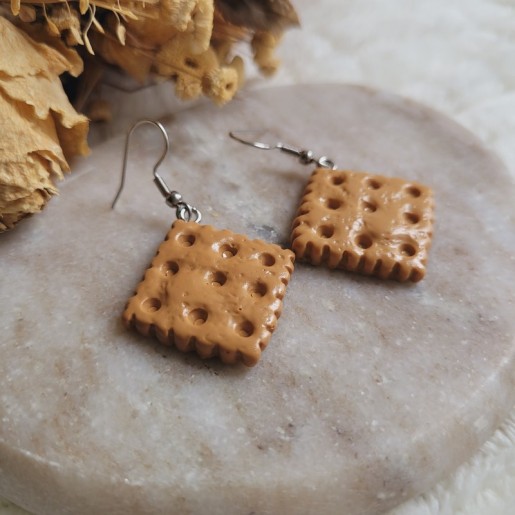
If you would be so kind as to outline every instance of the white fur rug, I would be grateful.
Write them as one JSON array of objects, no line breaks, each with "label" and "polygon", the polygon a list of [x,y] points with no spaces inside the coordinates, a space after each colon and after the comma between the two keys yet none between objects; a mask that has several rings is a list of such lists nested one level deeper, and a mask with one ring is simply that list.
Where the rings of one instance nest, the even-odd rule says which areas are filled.
[{"label": "white fur rug", "polygon": [[452,476],[437,485],[429,492],[409,501],[403,505],[391,511],[389,515],[513,515],[515,511],[515,412],[491,438],[484,444],[480,451],[459,468]]},{"label": "white fur rug", "polygon": [[[263,87],[304,82],[340,82],[364,84],[388,90],[420,101],[442,111],[462,123],[484,140],[487,145],[502,157],[515,177],[515,146],[512,141],[515,130],[515,2],[507,0],[329,0],[293,0],[303,19],[303,29],[288,34],[281,49],[284,66],[273,81],[250,80],[248,87]],[[515,409],[509,418],[476,455],[463,465],[450,477],[426,493],[393,510],[389,515],[515,515]],[[117,122],[110,131],[126,126],[126,119],[135,119],[137,115],[161,116],[177,107],[170,92],[158,97],[160,103],[152,102],[142,96],[139,105],[117,106]],[[18,515],[26,512],[0,499],[0,515]]]}]

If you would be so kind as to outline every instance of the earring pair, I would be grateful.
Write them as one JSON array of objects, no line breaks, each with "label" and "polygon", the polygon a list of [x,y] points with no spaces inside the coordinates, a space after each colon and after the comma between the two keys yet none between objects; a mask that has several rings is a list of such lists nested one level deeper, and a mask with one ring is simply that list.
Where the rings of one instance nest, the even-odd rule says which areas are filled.
[{"label": "earring pair", "polygon": [[324,265],[332,269],[338,268],[353,272],[401,281],[420,281],[425,276],[427,259],[432,237],[434,201],[431,189],[419,183],[398,178],[340,169],[336,165],[334,161],[325,156],[317,158],[312,150],[301,150],[280,142],[271,144],[265,142],[248,140],[242,136],[252,131],[233,131],[228,134],[237,141],[261,150],[277,150],[296,156],[303,165],[315,164],[315,168],[306,186],[292,225],[291,246],[298,260],[317,265]]},{"label": "earring pair", "polygon": [[295,256],[302,261],[390,279],[418,281],[424,277],[428,251],[431,243],[433,216],[433,199],[431,190],[423,185],[401,179],[337,169],[335,162],[324,156],[317,159],[312,151],[296,149],[282,143],[271,144],[243,139],[241,134],[246,131],[231,132],[230,136],[241,143],[265,150],[275,149],[297,156],[302,165],[316,164],[308,182],[292,225],[291,241],[292,251],[260,240],[250,240],[246,236],[200,224],[202,216],[199,210],[184,201],[180,193],[169,188],[157,171],[169,151],[169,138],[165,129],[159,122],[143,120],[136,123],[127,134],[120,187],[112,204],[113,209],[124,186],[131,135],[142,124],[151,124],[161,131],[165,144],[164,152],[153,168],[154,182],[168,205],[176,210],[176,219],[133,296],[129,299],[122,317],[125,324],[145,335],[153,335],[162,343],[174,345],[183,352],[195,351],[202,358],[219,356],[224,363],[233,364],[240,362],[248,366],[255,366],[269,341],[282,311],[282,301],[293,270]]}]

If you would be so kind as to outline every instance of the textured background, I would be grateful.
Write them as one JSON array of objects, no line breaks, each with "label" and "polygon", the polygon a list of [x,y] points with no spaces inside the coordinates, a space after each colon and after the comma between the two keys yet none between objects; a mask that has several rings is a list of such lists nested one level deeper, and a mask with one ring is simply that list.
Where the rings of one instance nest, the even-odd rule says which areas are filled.
[{"label": "textured background", "polygon": [[[467,127],[481,138],[487,146],[498,153],[515,177],[515,147],[512,140],[515,120],[515,2],[507,0],[455,0],[451,3],[443,0],[342,0],[293,0],[302,18],[302,30],[289,33],[280,48],[284,66],[273,80],[264,81],[252,73],[247,88],[311,82],[340,82],[362,84],[388,90],[418,100],[443,112]],[[450,477],[427,493],[394,510],[395,515],[459,514],[476,515],[510,515],[515,505],[515,411],[510,418],[480,451]],[[118,97],[114,102],[115,123],[104,129],[97,129],[94,137],[99,138],[122,131],[129,122],[141,116],[158,117],[180,108],[167,84],[133,95],[129,104]],[[26,512],[0,500],[0,515],[12,515]]]}]

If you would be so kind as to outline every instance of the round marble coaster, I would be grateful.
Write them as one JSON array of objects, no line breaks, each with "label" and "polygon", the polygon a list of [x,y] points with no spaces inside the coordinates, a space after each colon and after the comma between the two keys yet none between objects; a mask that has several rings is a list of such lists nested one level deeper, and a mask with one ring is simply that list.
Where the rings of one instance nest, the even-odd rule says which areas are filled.
[{"label": "round marble coaster", "polygon": [[168,183],[204,212],[204,222],[274,242],[288,242],[290,224],[311,169],[282,154],[251,149],[226,137],[229,129],[266,128],[286,143],[309,147],[336,160],[340,166],[417,180],[435,189],[436,226],[426,279],[412,286],[298,264],[286,295],[283,314],[270,344],[256,368],[228,367],[166,348],[123,328],[119,315],[174,218],[152,183],[151,167],[161,151],[162,137],[150,128],[141,130],[132,149],[127,186],[115,211],[109,209],[119,181],[123,136],[96,148],[92,157],[79,163],[47,210],[0,238],[2,274],[0,293],[0,494],[40,514],[142,513],[266,514],[376,514],[429,487],[471,454],[501,421],[514,399],[514,277],[513,186],[503,165],[463,128],[426,108],[394,96],[365,89],[335,85],[291,87],[248,92],[222,110],[206,103],[179,113],[166,122],[173,149],[162,170]]}]

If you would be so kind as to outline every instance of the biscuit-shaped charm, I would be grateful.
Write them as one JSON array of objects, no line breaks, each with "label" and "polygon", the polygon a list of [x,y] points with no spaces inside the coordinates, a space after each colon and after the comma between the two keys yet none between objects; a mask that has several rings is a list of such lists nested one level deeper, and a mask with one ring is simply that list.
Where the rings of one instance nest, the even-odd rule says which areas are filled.
[{"label": "biscuit-shaped charm", "polygon": [[124,323],[135,328],[144,335],[153,334],[164,344],[174,344],[181,352],[196,351],[200,357],[207,358],[218,355],[224,363],[234,364],[240,361],[250,367],[257,363],[275,328],[282,309],[282,301],[293,269],[294,253],[276,245],[257,240],[250,240],[241,235],[192,222],[176,221],[158,251],[133,297],[129,300],[123,316]]},{"label": "biscuit-shaped charm", "polygon": [[403,281],[420,281],[425,275],[428,251],[431,244],[434,204],[432,191],[423,185],[397,178],[386,177],[359,172],[318,168],[313,173],[304,193],[297,215],[293,222],[292,237],[292,248],[298,258],[316,265],[324,264],[331,268],[340,268],[350,271]]}]

